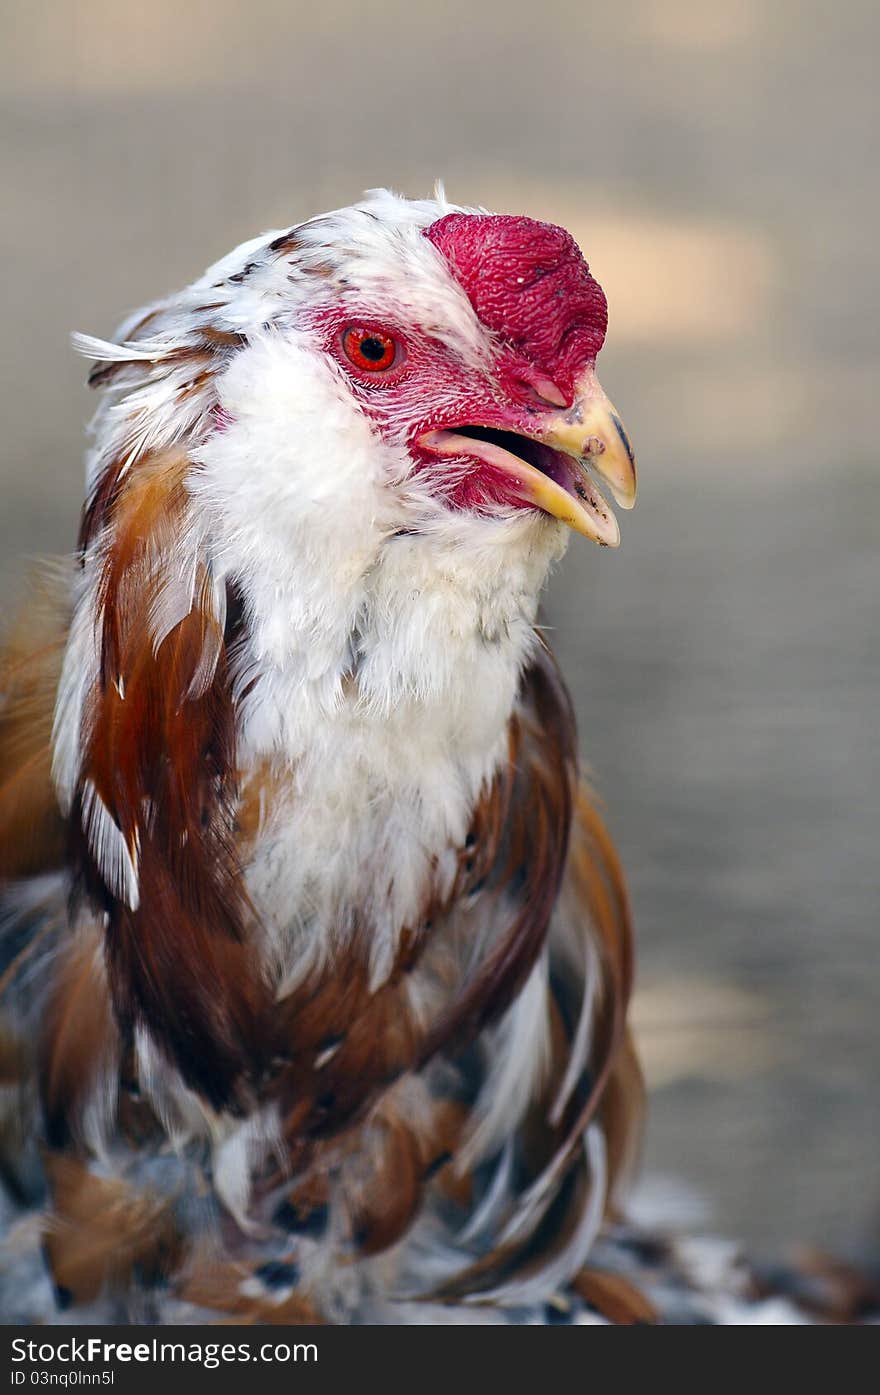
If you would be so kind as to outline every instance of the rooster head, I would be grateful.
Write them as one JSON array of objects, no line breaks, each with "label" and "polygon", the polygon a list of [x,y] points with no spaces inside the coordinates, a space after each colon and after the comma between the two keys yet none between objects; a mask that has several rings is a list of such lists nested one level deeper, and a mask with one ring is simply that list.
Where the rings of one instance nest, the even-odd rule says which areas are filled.
[{"label": "rooster head", "polygon": [[595,360],[604,340],[607,318],[605,297],[571,236],[562,229],[523,217],[451,212],[422,227],[420,219],[382,220],[373,228],[353,222],[347,239],[330,238],[337,251],[337,275],[299,322],[314,335],[334,373],[403,468],[403,477],[452,510],[499,518],[524,510],[539,510],[604,545],[617,546],[619,534],[614,516],[591,476],[591,468],[606,483],[617,502],[629,509],[635,500],[634,460],[622,424],[595,379]]},{"label": "rooster head", "polygon": [[378,190],[359,204],[246,244],[210,270],[186,292],[154,305],[123,327],[117,345],[81,337],[82,349],[100,359],[92,380],[111,389],[92,462],[92,499],[107,479],[151,452],[183,444],[197,466],[187,488],[202,501],[212,529],[229,543],[227,562],[234,569],[267,550],[305,549],[314,565],[330,554],[335,567],[364,560],[382,537],[424,535],[489,538],[565,525],[605,546],[618,546],[619,527],[596,479],[624,509],[633,506],[636,487],[634,457],[620,420],[595,378],[595,363],[608,323],[605,297],[572,237],[561,228],[522,217],[456,209],[441,200],[409,201]]}]

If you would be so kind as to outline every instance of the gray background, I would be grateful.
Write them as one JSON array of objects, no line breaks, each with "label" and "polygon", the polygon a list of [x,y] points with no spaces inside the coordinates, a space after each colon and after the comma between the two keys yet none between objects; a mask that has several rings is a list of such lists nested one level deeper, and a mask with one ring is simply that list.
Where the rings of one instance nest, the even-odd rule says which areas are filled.
[{"label": "gray background", "polygon": [[72,327],[106,334],[129,308],[187,280],[241,238],[345,202],[382,182],[419,195],[441,174],[452,198],[566,222],[580,240],[611,301],[611,328],[601,372],[640,452],[642,493],[617,555],[577,543],[552,584],[547,614],[579,708],[583,748],[597,775],[630,873],[641,937],[637,1021],[652,1092],[647,1164],[704,1195],[715,1222],[764,1253],[806,1240],[854,1253],[877,1247],[880,1107],[874,1085],[880,1042],[880,985],[876,965],[880,748],[876,739],[878,484],[875,434],[877,361],[876,4],[767,0],[399,4],[376,0],[272,4],[272,0],[4,2],[0,73],[3,309],[0,575],[6,607],[21,590],[27,555],[70,547],[81,495],[81,428],[91,407],[66,338]]}]

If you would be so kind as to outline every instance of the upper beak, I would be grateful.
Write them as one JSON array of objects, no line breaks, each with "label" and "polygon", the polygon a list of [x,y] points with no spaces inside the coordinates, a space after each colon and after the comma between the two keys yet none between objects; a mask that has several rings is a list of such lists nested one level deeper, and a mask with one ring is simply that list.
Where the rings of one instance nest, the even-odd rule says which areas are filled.
[{"label": "upper beak", "polygon": [[598,382],[593,371],[589,370],[578,382],[572,406],[545,419],[540,438],[542,442],[575,458],[589,483],[586,467],[590,467],[609,487],[614,499],[624,509],[631,509],[636,502],[637,482],[635,457],[626,432],[616,410]]}]

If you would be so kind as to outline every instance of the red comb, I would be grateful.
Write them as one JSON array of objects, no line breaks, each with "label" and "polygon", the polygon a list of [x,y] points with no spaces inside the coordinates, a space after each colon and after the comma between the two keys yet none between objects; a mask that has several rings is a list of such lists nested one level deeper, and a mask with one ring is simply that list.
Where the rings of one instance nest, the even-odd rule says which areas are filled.
[{"label": "red comb", "polygon": [[572,236],[562,228],[522,216],[451,213],[427,227],[424,233],[443,255],[482,323],[519,351],[563,389],[568,388],[587,362],[594,361],[603,343],[607,325],[607,302]]}]

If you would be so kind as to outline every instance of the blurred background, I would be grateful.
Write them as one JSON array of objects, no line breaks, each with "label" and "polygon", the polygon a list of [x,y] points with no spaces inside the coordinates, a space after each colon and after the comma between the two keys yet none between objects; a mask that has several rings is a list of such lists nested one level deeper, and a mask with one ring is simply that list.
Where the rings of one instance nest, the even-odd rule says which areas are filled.
[{"label": "blurred background", "polygon": [[880,12],[872,0],[570,0],[404,3],[393,0],[149,0],[1,0],[4,42],[0,65],[0,262],[2,266],[0,583],[7,612],[20,594],[30,555],[71,547],[82,490],[82,426],[93,408],[67,338],[73,328],[106,335],[130,308],[185,283],[240,239],[347,202],[377,183],[422,196],[441,175],[452,199],[562,222],[575,233],[609,297],[611,321],[600,377],[622,413],[641,459],[641,496],[617,554],[574,545],[552,586],[546,614],[579,710],[582,745],[604,795],[631,879],[641,943],[636,1019],[651,1090],[646,1169],[703,1197],[709,1222],[766,1255],[806,1240],[857,1256],[880,1245],[880,975],[877,970],[880,797],[878,595],[880,498],[876,448],[878,332],[876,132]]}]

